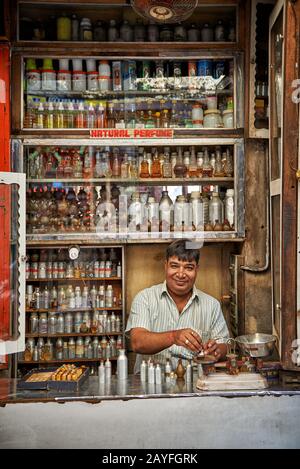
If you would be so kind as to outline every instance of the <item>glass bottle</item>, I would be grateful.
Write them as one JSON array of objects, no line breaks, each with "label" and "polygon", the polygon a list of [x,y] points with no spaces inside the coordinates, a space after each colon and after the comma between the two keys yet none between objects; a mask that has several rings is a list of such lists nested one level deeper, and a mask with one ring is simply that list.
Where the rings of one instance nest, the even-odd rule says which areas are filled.
[{"label": "glass bottle", "polygon": [[222,159],[220,150],[219,152],[218,150],[216,153],[216,159],[214,172],[214,176],[217,177],[224,177],[225,175],[223,167]]},{"label": "glass bottle", "polygon": [[[65,127],[64,120],[64,109],[63,104],[61,101],[58,105],[56,110],[54,114],[54,127],[60,129]],[[48,112],[51,115],[50,106],[53,103],[49,103],[49,107]],[[48,113],[47,115],[48,118]]]},{"label": "glass bottle", "polygon": [[161,126],[160,112],[156,112],[155,115],[155,126],[156,128],[160,128]]},{"label": "glass bottle", "polygon": [[109,24],[108,33],[108,41],[111,42],[115,42],[118,40],[119,34],[118,30],[116,27],[116,21],[113,19],[111,19]]},{"label": "glass bottle", "polygon": [[145,128],[155,128],[155,125],[151,110],[149,110],[148,113],[148,117],[145,124]]},{"label": "glass bottle", "polygon": [[109,128],[115,128],[116,119],[115,118],[114,107],[113,103],[109,103],[108,106],[107,126]]},{"label": "glass bottle", "polygon": [[128,21],[124,20],[123,23],[120,28],[120,39],[125,42],[132,42],[133,40],[133,30]]},{"label": "glass bottle", "polygon": [[202,173],[204,178],[208,178],[212,177],[213,173],[213,167],[211,166],[209,156],[208,151],[206,148],[204,152],[203,165],[203,171]]},{"label": "glass bottle", "polygon": [[209,219],[212,224],[214,224],[217,220],[221,223],[223,223],[224,219],[224,207],[223,203],[219,197],[219,196],[218,192],[213,192],[212,195],[211,199],[209,203]]},{"label": "glass bottle", "polygon": [[100,20],[98,20],[94,29],[94,40],[98,42],[102,42],[106,41],[106,31],[102,21]]},{"label": "glass bottle", "polygon": [[159,213],[160,231],[162,231],[166,232],[170,230],[174,223],[174,206],[172,201],[168,194],[168,190],[166,190],[162,192],[162,196],[160,201],[159,204]]},{"label": "glass bottle", "polygon": [[179,147],[178,152],[178,154],[176,160],[176,164],[173,169],[174,173],[176,178],[182,178],[186,177],[188,169],[184,163],[183,164],[182,151],[181,147]]},{"label": "glass bottle", "polygon": [[128,179],[129,175],[129,170],[128,157],[126,153],[125,152],[123,160],[121,164],[121,179]]},{"label": "glass bottle", "polygon": [[141,163],[141,167],[140,176],[142,178],[148,178],[150,177],[149,170],[149,164],[147,160],[147,156],[146,152],[144,152],[143,159]]},{"label": "glass bottle", "polygon": [[232,156],[228,150],[225,154],[224,153],[222,159],[223,161],[223,165],[226,178],[227,177],[232,177],[233,175],[233,169]]},{"label": "glass bottle", "polygon": [[172,178],[172,165],[170,161],[170,156],[167,152],[164,156],[163,168],[162,170],[164,179],[165,178]]},{"label": "glass bottle", "polygon": [[142,20],[138,19],[134,27],[134,41],[137,42],[144,42],[146,38],[146,30]]},{"label": "glass bottle", "polygon": [[195,149],[193,146],[191,149],[191,154],[188,169],[188,173],[189,177],[197,177],[198,175],[198,170],[196,158],[195,153]]},{"label": "glass bottle", "polygon": [[75,126],[75,116],[74,107],[72,102],[71,102],[67,104],[66,119],[66,127],[69,128],[74,128]]},{"label": "glass bottle", "polygon": [[163,128],[167,128],[169,127],[168,110],[164,109],[166,110],[163,110],[163,114],[161,120],[161,127]]},{"label": "glass bottle", "polygon": [[120,177],[120,169],[119,154],[117,153],[115,153],[113,158],[112,169],[112,177]]},{"label": "glass bottle", "polygon": [[161,178],[162,174],[161,173],[161,165],[159,160],[157,150],[154,155],[154,156],[151,168],[151,177],[154,178]]}]

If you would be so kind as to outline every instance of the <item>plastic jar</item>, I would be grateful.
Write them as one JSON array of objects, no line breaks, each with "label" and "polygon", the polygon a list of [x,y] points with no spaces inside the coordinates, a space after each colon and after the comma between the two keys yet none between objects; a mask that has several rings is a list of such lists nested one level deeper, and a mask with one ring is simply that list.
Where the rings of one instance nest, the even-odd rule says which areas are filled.
[{"label": "plastic jar", "polygon": [[97,91],[98,89],[98,72],[96,71],[91,71],[87,72],[87,87],[89,91]]},{"label": "plastic jar", "polygon": [[62,17],[57,18],[57,40],[60,41],[70,41],[71,39],[71,19],[64,15],[60,16]]},{"label": "plastic jar", "polygon": [[71,79],[72,75],[70,71],[66,70],[59,70],[57,76],[57,90],[62,91],[71,91],[72,87],[72,81]]},{"label": "plastic jar", "polygon": [[219,110],[215,109],[211,110],[206,110],[204,113],[204,127],[207,128],[216,128],[221,126],[221,113]]},{"label": "plastic jar", "polygon": [[72,85],[73,91],[86,91],[86,72],[82,71],[73,71],[72,81]]},{"label": "plastic jar", "polygon": [[37,70],[30,70],[26,72],[26,79],[27,87],[27,91],[35,91],[40,90],[41,86],[41,76],[39,71]]},{"label": "plastic jar", "polygon": [[233,112],[232,110],[226,110],[224,111],[223,112],[223,124],[225,128],[232,128],[234,127],[234,123]]},{"label": "plastic jar", "polygon": [[203,110],[201,105],[199,104],[194,104],[192,108],[192,123],[194,128],[199,128],[203,127]]},{"label": "plastic jar", "polygon": [[53,70],[49,69],[45,69],[43,70],[42,71],[42,90],[56,91],[56,72]]},{"label": "plastic jar", "polygon": [[82,59],[72,59],[73,72],[76,71],[82,71]]},{"label": "plastic jar", "polygon": [[100,61],[99,68],[99,90],[104,91],[108,91],[110,88],[110,81],[111,71],[110,66],[108,61],[102,60],[104,61]]}]

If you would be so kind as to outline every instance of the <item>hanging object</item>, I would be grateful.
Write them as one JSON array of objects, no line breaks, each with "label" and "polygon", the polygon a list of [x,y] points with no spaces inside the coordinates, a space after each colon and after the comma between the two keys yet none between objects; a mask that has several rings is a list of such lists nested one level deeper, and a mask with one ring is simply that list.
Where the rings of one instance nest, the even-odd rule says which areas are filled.
[{"label": "hanging object", "polygon": [[185,20],[192,14],[198,3],[198,0],[131,0],[131,5],[135,11],[137,13],[144,18],[160,23],[175,23],[180,22]]}]

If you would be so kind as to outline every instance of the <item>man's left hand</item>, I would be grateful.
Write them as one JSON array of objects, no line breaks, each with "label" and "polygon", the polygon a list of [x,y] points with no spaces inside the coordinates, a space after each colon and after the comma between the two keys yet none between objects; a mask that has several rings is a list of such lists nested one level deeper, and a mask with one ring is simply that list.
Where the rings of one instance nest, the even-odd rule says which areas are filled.
[{"label": "man's left hand", "polygon": [[208,342],[203,345],[204,353],[206,355],[212,355],[218,360],[220,359],[222,355],[222,351],[218,343],[214,340],[209,340]]}]

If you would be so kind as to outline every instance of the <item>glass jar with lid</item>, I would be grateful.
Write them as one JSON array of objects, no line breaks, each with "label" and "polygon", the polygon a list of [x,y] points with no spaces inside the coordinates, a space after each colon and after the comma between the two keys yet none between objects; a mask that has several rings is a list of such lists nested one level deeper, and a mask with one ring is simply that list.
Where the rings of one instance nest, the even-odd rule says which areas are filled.
[{"label": "glass jar with lid", "polygon": [[224,110],[223,113],[223,124],[225,128],[232,128],[234,127],[233,110],[229,110],[231,109],[227,110]]},{"label": "glass jar with lid", "polygon": [[217,109],[212,109],[210,110],[206,110],[204,113],[204,121],[203,123],[205,128],[217,128],[221,126],[221,112]]},{"label": "glass jar with lid", "polygon": [[170,25],[163,25],[160,31],[160,40],[163,42],[169,42],[173,41],[174,37],[174,34],[172,29]]},{"label": "glass jar with lid", "polygon": [[83,41],[92,41],[93,39],[92,24],[90,19],[88,18],[82,18],[81,22],[80,23],[80,40]]}]

